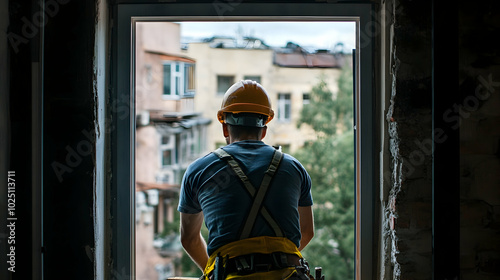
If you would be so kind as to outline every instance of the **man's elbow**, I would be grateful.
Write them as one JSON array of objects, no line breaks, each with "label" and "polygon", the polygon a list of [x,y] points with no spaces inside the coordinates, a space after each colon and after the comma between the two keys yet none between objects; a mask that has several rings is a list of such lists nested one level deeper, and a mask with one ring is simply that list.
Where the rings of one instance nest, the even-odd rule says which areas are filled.
[{"label": "man's elbow", "polygon": [[190,248],[193,244],[196,239],[191,235],[186,234],[181,232],[180,237],[181,244],[183,247],[184,248]]},{"label": "man's elbow", "polygon": [[308,243],[314,236],[314,230],[312,229],[310,230],[308,230],[303,233],[302,239],[307,240]]}]

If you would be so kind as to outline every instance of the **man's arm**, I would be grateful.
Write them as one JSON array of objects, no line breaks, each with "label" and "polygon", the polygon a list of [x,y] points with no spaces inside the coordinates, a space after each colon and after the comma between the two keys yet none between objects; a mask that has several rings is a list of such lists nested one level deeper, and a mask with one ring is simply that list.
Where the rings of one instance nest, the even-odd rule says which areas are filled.
[{"label": "man's arm", "polygon": [[300,226],[301,236],[299,251],[303,249],[310,242],[314,235],[314,221],[313,217],[312,206],[306,206],[302,207],[298,206]]},{"label": "man's arm", "polygon": [[187,214],[180,212],[180,227],[181,241],[182,245],[187,253],[200,269],[204,271],[206,265],[208,260],[207,247],[206,243],[202,236],[200,231],[202,224],[203,220],[203,216],[202,212],[195,214]]}]

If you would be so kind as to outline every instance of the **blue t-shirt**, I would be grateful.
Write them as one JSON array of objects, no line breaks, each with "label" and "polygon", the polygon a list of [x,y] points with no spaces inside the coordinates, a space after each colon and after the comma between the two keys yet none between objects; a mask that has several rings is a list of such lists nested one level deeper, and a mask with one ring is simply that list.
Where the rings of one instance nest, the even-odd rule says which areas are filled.
[{"label": "blue t-shirt", "polygon": [[[209,256],[221,246],[239,239],[239,235],[251,206],[253,199],[247,191],[241,181],[228,164],[226,160],[221,159],[213,152],[192,163],[188,168],[182,181],[178,211],[190,214],[194,214],[203,211],[205,223],[209,231],[207,248]],[[263,203],[270,214],[279,225],[284,235],[298,246],[301,238],[299,220],[298,206],[309,206],[313,204],[311,193],[311,179],[302,165],[295,158],[285,153],[283,158],[272,180]],[[275,149],[261,141],[246,140],[233,143],[222,148],[236,160],[256,190],[259,188],[265,172],[269,166]],[[275,236],[274,231],[259,213],[252,231],[250,237],[263,236]]]}]

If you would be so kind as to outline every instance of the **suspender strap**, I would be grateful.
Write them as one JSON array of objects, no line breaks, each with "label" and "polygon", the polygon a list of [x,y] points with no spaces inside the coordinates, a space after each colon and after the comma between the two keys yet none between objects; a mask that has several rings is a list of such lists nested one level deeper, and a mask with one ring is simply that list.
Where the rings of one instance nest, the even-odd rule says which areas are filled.
[{"label": "suspender strap", "polygon": [[253,197],[255,193],[255,189],[244,172],[242,170],[238,164],[231,155],[221,148],[217,148],[214,152],[218,157],[224,160],[226,160],[229,165],[243,183],[245,187],[251,196]]},{"label": "suspender strap", "polygon": [[265,174],[260,187],[258,191],[256,191],[254,186],[250,182],[248,178],[241,168],[231,155],[221,148],[214,151],[214,153],[220,158],[227,161],[229,165],[243,183],[248,192],[254,200],[246,221],[241,232],[240,239],[244,239],[249,237],[259,211],[266,221],[267,221],[274,231],[277,237],[283,237],[283,233],[277,222],[272,217],[265,207],[262,205],[265,195],[266,194],[271,181],[276,171],[283,156],[283,154],[277,150],[274,153],[272,161]]},{"label": "suspender strap", "polygon": [[[254,200],[241,234],[240,239],[244,239],[249,237],[252,229],[255,223],[256,218],[259,211],[264,200],[265,195],[267,192],[271,181],[275,173],[283,155],[282,153],[277,150],[275,150],[271,163],[268,169],[265,174],[257,193],[254,197]],[[267,214],[264,214],[264,218],[268,219],[272,219],[267,211],[263,211]],[[276,229],[273,225],[273,229],[276,230]]]}]

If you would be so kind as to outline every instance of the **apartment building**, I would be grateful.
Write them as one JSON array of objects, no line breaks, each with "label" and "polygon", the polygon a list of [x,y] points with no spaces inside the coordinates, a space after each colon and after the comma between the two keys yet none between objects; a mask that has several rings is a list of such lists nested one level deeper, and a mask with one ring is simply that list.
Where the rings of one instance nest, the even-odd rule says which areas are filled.
[{"label": "apartment building", "polygon": [[225,145],[225,140],[222,134],[221,128],[216,118],[216,113],[220,108],[225,91],[235,82],[247,79],[254,80],[262,84],[269,94],[275,113],[275,118],[268,126],[268,131],[264,141],[271,145],[279,145],[287,152],[292,152],[301,147],[305,141],[314,139],[314,133],[310,128],[304,125],[298,128],[297,123],[303,105],[308,103],[312,87],[319,82],[321,78],[326,81],[330,90],[335,94],[338,90],[337,81],[341,67],[346,58],[338,54],[334,54],[325,50],[309,53],[296,44],[289,43],[282,48],[271,48],[257,38],[246,37],[242,40],[226,37],[213,37],[197,43],[190,43],[185,53],[197,61],[196,75],[197,93],[194,106],[196,111],[202,112],[203,116],[212,120],[207,133],[209,149],[214,149],[219,146]]},{"label": "apartment building", "polygon": [[164,279],[173,275],[177,269],[174,265],[174,260],[180,258],[182,253],[176,226],[174,231],[165,226],[174,222],[180,184],[184,171],[191,162],[206,151],[205,138],[207,125],[211,122],[194,109],[194,98],[198,94],[195,85],[195,76],[196,60],[182,54],[180,46],[180,24],[168,22],[143,22],[137,24],[136,55],[136,155],[135,171],[136,179],[136,273],[138,279]]}]

